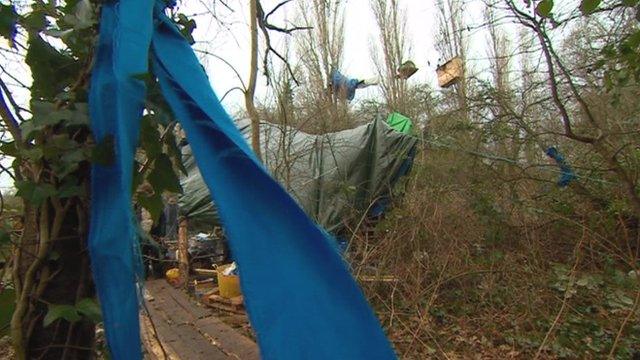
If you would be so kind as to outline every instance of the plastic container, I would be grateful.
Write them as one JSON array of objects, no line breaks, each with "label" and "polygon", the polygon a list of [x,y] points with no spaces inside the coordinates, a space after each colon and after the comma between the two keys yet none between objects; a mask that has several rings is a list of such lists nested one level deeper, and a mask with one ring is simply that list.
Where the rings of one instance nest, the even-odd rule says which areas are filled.
[{"label": "plastic container", "polygon": [[242,295],[240,287],[239,279],[239,275],[224,275],[223,270],[232,264],[227,264],[225,265],[221,265],[216,268],[217,272],[218,288],[220,296],[227,298],[233,298]]},{"label": "plastic container", "polygon": [[180,273],[179,269],[175,268],[172,268],[167,271],[166,271],[165,275],[168,281],[177,281],[180,277]]}]

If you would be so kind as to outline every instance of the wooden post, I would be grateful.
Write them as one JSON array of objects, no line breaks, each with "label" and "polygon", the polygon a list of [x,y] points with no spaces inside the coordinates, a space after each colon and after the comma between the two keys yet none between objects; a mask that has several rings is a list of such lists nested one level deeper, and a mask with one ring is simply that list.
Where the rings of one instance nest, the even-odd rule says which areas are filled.
[{"label": "wooden post", "polygon": [[245,96],[245,104],[247,112],[251,121],[251,138],[252,148],[258,159],[261,159],[260,134],[260,121],[258,112],[255,106],[255,93],[257,80],[258,64],[258,26],[257,22],[258,12],[258,0],[249,0],[249,18],[251,43],[250,54],[250,72],[248,85],[244,92]]},{"label": "wooden post", "polygon": [[178,237],[178,256],[181,284],[186,287],[188,283],[189,273],[188,244],[188,220],[182,216],[179,220]]}]

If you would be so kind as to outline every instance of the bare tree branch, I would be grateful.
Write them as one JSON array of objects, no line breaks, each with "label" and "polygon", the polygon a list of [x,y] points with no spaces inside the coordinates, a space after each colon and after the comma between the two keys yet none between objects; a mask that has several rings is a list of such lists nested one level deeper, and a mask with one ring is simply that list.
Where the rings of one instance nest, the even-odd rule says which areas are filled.
[{"label": "bare tree branch", "polygon": [[264,75],[266,76],[268,85],[270,82],[270,76],[268,68],[268,59],[269,53],[272,53],[278,57],[285,65],[292,78],[296,85],[300,85],[288,60],[272,46],[269,30],[271,30],[290,35],[295,31],[312,29],[312,27],[304,26],[303,27],[297,26],[290,28],[284,28],[273,25],[267,19],[276,12],[280,8],[290,2],[292,0],[285,0],[276,5],[270,12],[265,15],[265,13],[260,1],[257,1],[257,18],[258,24],[265,39],[266,48],[263,60]]},{"label": "bare tree branch", "polygon": [[14,113],[16,117],[20,122],[24,122],[24,118],[21,116],[20,111],[25,110],[19,106],[16,102],[14,98],[10,95],[10,91],[6,84],[0,79],[0,87],[4,93],[6,95],[9,102],[12,106],[14,110]]},{"label": "bare tree branch", "polygon": [[16,143],[17,144],[21,143],[22,136],[20,127],[18,122],[7,105],[5,101],[5,96],[9,99],[10,102],[14,102],[10,94],[7,90],[6,84],[0,79],[0,87],[2,88],[2,92],[0,94],[0,118],[2,118]]},{"label": "bare tree branch", "polygon": [[506,0],[511,11],[518,15],[517,18],[522,25],[534,31],[538,37],[545,60],[549,75],[548,79],[552,94],[553,101],[560,113],[565,131],[565,136],[572,139],[586,143],[593,143],[597,140],[592,137],[575,134],[573,130],[571,118],[565,105],[560,98],[555,68],[550,49],[550,45],[545,37],[541,28],[540,22],[530,15],[525,13],[519,9],[515,5],[512,0]]}]

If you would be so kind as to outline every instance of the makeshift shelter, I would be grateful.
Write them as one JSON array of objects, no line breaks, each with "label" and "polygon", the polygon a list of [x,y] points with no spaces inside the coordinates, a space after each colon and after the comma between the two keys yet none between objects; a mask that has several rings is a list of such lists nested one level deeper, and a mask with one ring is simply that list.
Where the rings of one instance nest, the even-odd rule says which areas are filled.
[{"label": "makeshift shelter", "polygon": [[387,124],[392,128],[402,133],[406,134],[410,134],[413,128],[413,124],[411,120],[407,117],[399,113],[395,112],[389,115],[387,119]]},{"label": "makeshift shelter", "polygon": [[331,74],[331,80],[329,86],[330,90],[340,99],[351,101],[355,96],[356,90],[361,89],[378,84],[378,78],[361,79],[351,78],[347,77],[337,70],[333,70]]},{"label": "makeshift shelter", "polygon": [[463,75],[463,63],[461,58],[456,56],[440,66],[436,70],[438,78],[439,86],[444,88],[449,87],[460,81]]},{"label": "makeshift shelter", "polygon": [[413,61],[409,60],[401,64],[397,70],[397,72],[396,77],[402,79],[406,80],[407,79],[414,75],[418,70],[418,69]]},{"label": "makeshift shelter", "polygon": [[[311,135],[285,126],[261,122],[261,143],[264,163],[271,173],[294,197],[307,214],[332,233],[339,233],[349,219],[375,209],[376,215],[380,214],[386,206],[390,191],[401,175],[407,172],[412,162],[417,140],[403,131],[411,123],[409,119],[399,114],[391,114],[402,127],[395,128],[379,119],[353,129],[321,135]],[[183,153],[188,174],[181,182],[184,191],[179,200],[180,213],[189,218],[190,228],[197,230],[206,230],[217,221],[217,214],[206,187],[190,153],[189,146],[184,146]],[[237,123],[242,134],[249,140],[251,135],[249,120],[244,120]]]}]

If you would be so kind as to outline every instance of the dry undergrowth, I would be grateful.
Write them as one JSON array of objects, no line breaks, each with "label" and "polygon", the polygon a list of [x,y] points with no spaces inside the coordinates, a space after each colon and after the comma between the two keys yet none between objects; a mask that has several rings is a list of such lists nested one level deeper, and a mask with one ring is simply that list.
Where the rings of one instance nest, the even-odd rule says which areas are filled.
[{"label": "dry undergrowth", "polygon": [[[640,330],[638,324],[638,282],[626,275],[637,257],[632,245],[639,240],[623,234],[615,219],[595,213],[572,195],[570,191],[523,181],[511,191],[487,174],[470,172],[463,166],[453,169],[440,163],[447,154],[433,155],[417,162],[403,197],[375,228],[374,232],[358,231],[351,244],[349,259],[355,273],[384,276],[385,281],[366,280],[361,283],[402,359],[441,358],[445,359],[560,358],[606,358],[615,343],[615,358],[628,358],[639,350]],[[559,202],[571,207],[570,215],[565,215]],[[513,201],[513,191],[518,192],[518,201]]]}]

